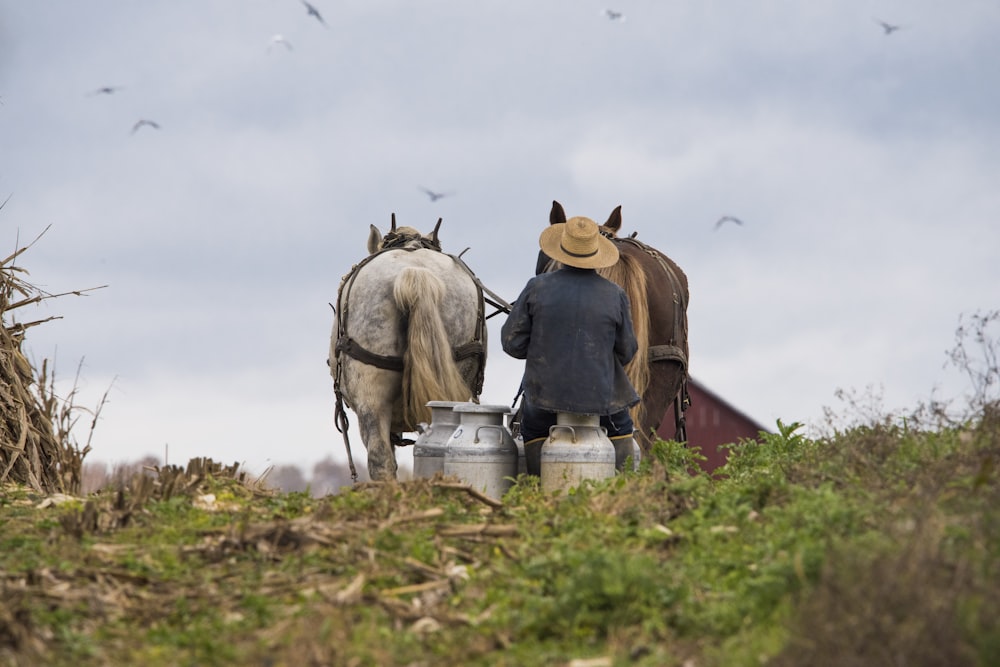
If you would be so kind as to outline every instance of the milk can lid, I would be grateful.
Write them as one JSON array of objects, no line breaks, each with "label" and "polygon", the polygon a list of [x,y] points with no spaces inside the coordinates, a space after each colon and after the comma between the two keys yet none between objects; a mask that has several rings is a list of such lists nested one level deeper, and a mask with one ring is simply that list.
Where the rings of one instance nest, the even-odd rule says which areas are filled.
[{"label": "milk can lid", "polygon": [[511,412],[510,408],[505,405],[493,405],[469,403],[460,403],[453,408],[455,412],[472,413],[507,414]]},{"label": "milk can lid", "polygon": [[426,403],[426,406],[432,408],[454,408],[455,406],[462,405],[462,402],[454,401],[445,401],[433,400]]}]

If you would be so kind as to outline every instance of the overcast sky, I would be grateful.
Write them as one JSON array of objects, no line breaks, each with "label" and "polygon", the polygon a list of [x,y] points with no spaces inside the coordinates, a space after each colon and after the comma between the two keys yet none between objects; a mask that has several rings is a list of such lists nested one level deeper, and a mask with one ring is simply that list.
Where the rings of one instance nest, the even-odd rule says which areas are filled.
[{"label": "overcast sky", "polygon": [[[52,227],[19,262],[38,286],[53,293],[109,285],[84,297],[62,297],[16,315],[21,320],[62,316],[30,331],[25,348],[34,360],[54,359],[65,391],[82,361],[78,403],[91,408],[109,391],[87,460],[124,461],[168,452],[171,464],[202,455],[260,472],[273,463],[306,465],[345,450],[333,423],[333,388],[325,362],[338,282],[364,255],[369,224],[387,228],[391,216],[429,232],[440,215],[444,250],[459,253],[489,288],[512,301],[533,271],[538,241],[553,201],[600,222],[622,204],[623,228],[677,260],[690,279],[691,374],[767,428],[777,420],[817,423],[840,389],[881,394],[888,410],[965,391],[961,375],[945,367],[960,314],[1000,307],[1000,4],[985,0],[944,3],[928,0],[624,0],[613,5],[584,1],[312,0],[325,23],[308,14],[301,0],[0,0],[0,202],[0,242],[10,250]],[[484,403],[510,404],[522,369],[498,348],[502,316],[491,319]],[[433,203],[420,187],[450,194]],[[714,228],[724,214],[744,221]],[[888,35],[880,20],[900,27]]]}]

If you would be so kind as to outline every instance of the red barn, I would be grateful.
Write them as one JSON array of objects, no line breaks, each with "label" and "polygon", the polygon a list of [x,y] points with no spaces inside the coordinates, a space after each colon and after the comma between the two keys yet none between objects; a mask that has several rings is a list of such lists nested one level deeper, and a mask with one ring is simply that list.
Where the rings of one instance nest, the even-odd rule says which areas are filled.
[{"label": "red barn", "polygon": [[[728,456],[728,449],[720,448],[723,444],[734,444],[743,439],[756,439],[761,431],[769,431],[767,429],[692,378],[688,379],[688,387],[691,403],[685,414],[688,443],[699,448],[701,453],[707,459],[700,464],[705,471],[711,472],[725,463]],[[658,435],[664,439],[674,439],[676,427],[673,407],[670,407],[658,431]]]}]

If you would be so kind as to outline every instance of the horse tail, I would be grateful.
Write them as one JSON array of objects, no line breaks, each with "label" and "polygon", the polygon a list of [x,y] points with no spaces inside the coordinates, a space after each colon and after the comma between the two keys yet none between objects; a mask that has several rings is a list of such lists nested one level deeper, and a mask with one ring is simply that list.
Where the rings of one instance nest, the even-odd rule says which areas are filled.
[{"label": "horse tail", "polygon": [[[611,267],[599,271],[604,277],[619,285],[625,292],[629,300],[634,330],[638,346],[636,354],[625,368],[628,376],[637,394],[642,397],[650,382],[649,346],[650,322],[647,298],[647,280],[645,271],[639,261],[629,255],[622,253],[617,263]],[[642,401],[632,409],[633,420],[638,424]]]},{"label": "horse tail", "polygon": [[431,414],[426,405],[431,400],[456,401],[467,401],[471,394],[455,362],[450,342],[438,307],[445,293],[445,283],[429,269],[418,267],[407,267],[402,270],[395,280],[393,293],[397,306],[408,314],[407,343],[403,358],[403,399],[404,421],[411,429],[420,421],[430,422]]}]

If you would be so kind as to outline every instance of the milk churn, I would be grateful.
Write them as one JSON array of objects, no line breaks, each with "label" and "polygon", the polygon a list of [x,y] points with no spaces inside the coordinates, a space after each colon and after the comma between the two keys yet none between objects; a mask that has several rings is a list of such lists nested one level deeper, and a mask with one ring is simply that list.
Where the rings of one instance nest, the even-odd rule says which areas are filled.
[{"label": "milk churn", "polygon": [[549,435],[541,447],[540,477],[543,490],[566,489],[577,486],[585,479],[603,479],[615,476],[616,466],[615,449],[600,422],[599,416],[567,413],[557,413],[557,423],[550,428]]},{"label": "milk churn", "polygon": [[413,478],[431,478],[435,473],[443,471],[445,453],[447,442],[459,423],[458,416],[454,413],[453,408],[462,403],[454,401],[431,401],[426,404],[431,410],[431,424],[423,426],[422,430],[414,442],[413,459]]},{"label": "milk churn", "polygon": [[504,415],[511,411],[504,405],[483,405],[471,403],[462,403],[454,406],[453,411],[460,421],[446,444],[443,471],[445,475],[454,475],[474,488],[493,498],[500,499],[512,484],[512,479],[517,475],[518,451],[511,434],[503,422]]}]

